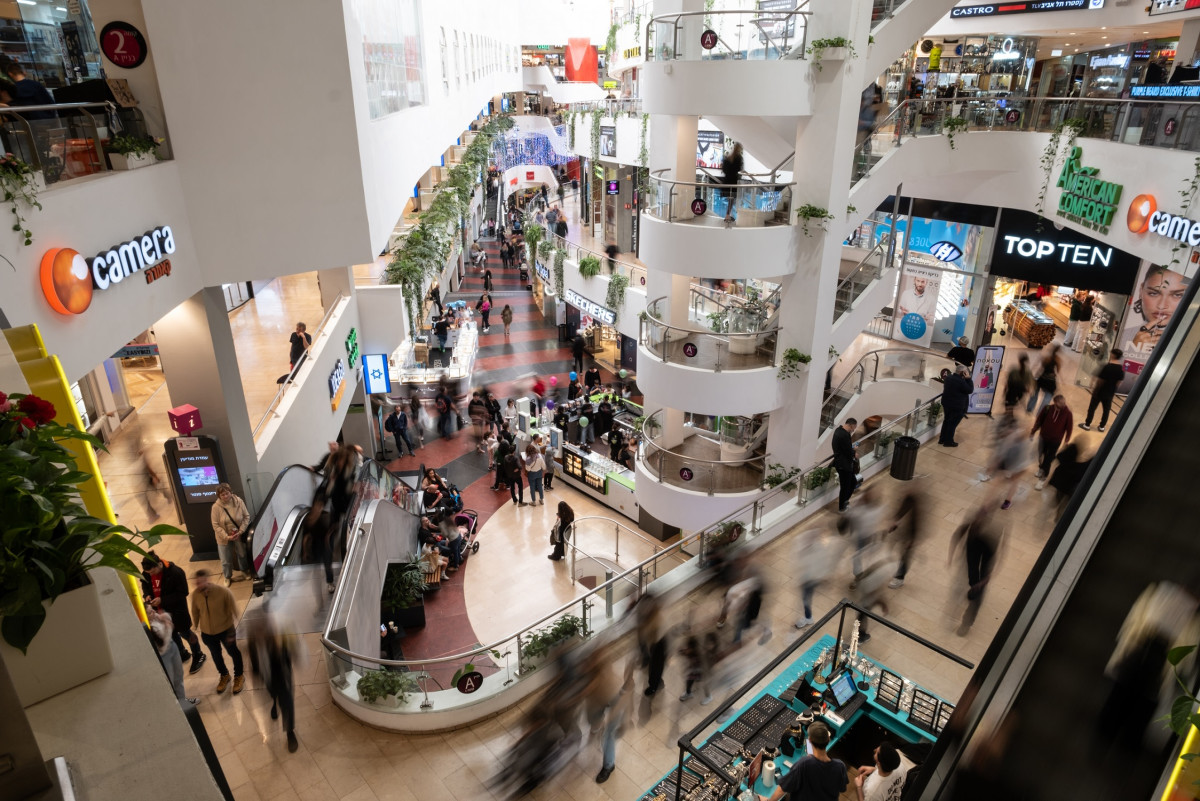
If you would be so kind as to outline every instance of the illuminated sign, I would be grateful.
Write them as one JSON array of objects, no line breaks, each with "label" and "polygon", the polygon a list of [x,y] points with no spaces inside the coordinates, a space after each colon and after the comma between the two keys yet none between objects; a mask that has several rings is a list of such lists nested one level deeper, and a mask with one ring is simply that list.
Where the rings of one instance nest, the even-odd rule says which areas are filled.
[{"label": "illuminated sign", "polygon": [[960,18],[986,16],[995,16],[1028,13],[1103,8],[1102,0],[1098,5],[1096,0],[1029,0],[1025,2],[1013,2],[956,7],[950,10],[950,18]]},{"label": "illuminated sign", "polygon": [[1136,85],[1129,88],[1130,98],[1188,100],[1200,100],[1200,85],[1188,85],[1178,84],[1176,85]]},{"label": "illuminated sign", "polygon": [[390,390],[390,378],[387,354],[368,354],[362,356],[364,387],[366,394],[387,394]]},{"label": "illuminated sign", "polygon": [[959,259],[962,255],[961,249],[952,242],[944,241],[939,241],[931,246],[929,249],[930,254],[937,260],[945,262],[953,262]]},{"label": "illuminated sign", "polygon": [[1151,232],[1193,247],[1200,247],[1200,223],[1185,217],[1158,210],[1156,200],[1153,195],[1143,194],[1134,198],[1127,213],[1127,225],[1130,231],[1136,234]]},{"label": "illuminated sign", "polygon": [[40,281],[44,296],[51,307],[61,314],[80,314],[89,307],[95,290],[105,290],[138,272],[147,271],[146,283],[170,275],[171,267],[167,257],[175,252],[177,246],[170,226],[162,226],[107,250],[88,260],[72,248],[56,248],[45,252],[40,265]]},{"label": "illuminated sign", "polygon": [[1123,186],[1097,178],[1098,168],[1081,166],[1082,147],[1074,146],[1065,162],[1056,185],[1062,189],[1056,213],[1060,217],[1106,234],[1116,212]]},{"label": "illuminated sign", "polygon": [[1130,58],[1128,54],[1114,54],[1106,56],[1094,56],[1090,59],[1089,64],[1092,69],[1107,67],[1114,67],[1123,68],[1128,65]]},{"label": "illuminated sign", "polygon": [[616,314],[612,311],[579,295],[571,289],[565,289],[565,299],[567,303],[574,306],[594,318],[607,325],[614,325],[616,321]]},{"label": "illuminated sign", "polygon": [[550,274],[549,270],[541,261],[535,260],[535,271],[542,281],[548,284],[550,283]]},{"label": "illuminated sign", "polygon": [[1200,9],[1200,0],[1153,0],[1149,8],[1149,15],[1153,16],[1157,15],[1175,13],[1190,10]]},{"label": "illuminated sign", "polygon": [[358,335],[356,328],[351,328],[345,343],[346,349],[350,362],[353,363],[357,361],[359,356]]},{"label": "illuminated sign", "polygon": [[331,399],[335,398],[341,390],[345,381],[346,368],[343,360],[339,358],[335,366],[328,379],[328,383]]},{"label": "illuminated sign", "polygon": [[1113,248],[1079,243],[1062,243],[1008,235],[1003,237],[1005,253],[1009,255],[1017,255],[1023,258],[1043,259],[1052,257],[1056,261],[1078,265],[1107,267],[1111,265]]}]

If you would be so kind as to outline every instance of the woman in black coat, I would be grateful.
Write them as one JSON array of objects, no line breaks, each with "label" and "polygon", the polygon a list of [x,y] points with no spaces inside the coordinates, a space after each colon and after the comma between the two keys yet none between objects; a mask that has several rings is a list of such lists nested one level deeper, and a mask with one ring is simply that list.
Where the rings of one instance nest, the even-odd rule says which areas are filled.
[{"label": "woman in black coat", "polygon": [[[185,571],[173,563],[166,561],[152,551],[142,560],[142,588],[146,605],[167,613],[171,617],[174,630],[172,638],[179,650],[182,661],[186,663],[190,658],[195,657],[190,672],[195,674],[207,658],[201,650],[199,639],[193,630],[187,599],[189,592],[188,580]],[[184,637],[191,646],[191,653],[184,644]]]},{"label": "woman in black coat", "polygon": [[557,515],[553,530],[554,534],[554,550],[547,558],[553,561],[561,560],[565,554],[565,539],[568,535],[575,518],[573,510],[565,501],[559,501],[557,508]]}]

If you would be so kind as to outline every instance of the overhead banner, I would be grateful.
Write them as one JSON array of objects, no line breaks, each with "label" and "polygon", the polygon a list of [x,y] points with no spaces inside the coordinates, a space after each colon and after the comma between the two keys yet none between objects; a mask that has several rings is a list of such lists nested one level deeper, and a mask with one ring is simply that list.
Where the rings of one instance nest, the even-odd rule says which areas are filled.
[{"label": "overhead banner", "polygon": [[365,392],[369,395],[374,394],[385,394],[390,392],[390,378],[387,354],[364,354],[362,360]]},{"label": "overhead banner", "polygon": [[961,6],[951,9],[950,14],[951,19],[1044,12],[1103,8],[1103,2],[1095,0],[1029,0],[1025,2],[1011,2]]},{"label": "overhead banner", "polygon": [[968,413],[979,414],[990,414],[992,410],[1005,350],[1005,346],[984,346],[977,349],[975,362],[972,371],[972,378],[975,388],[969,398]]},{"label": "overhead banner", "polygon": [[930,345],[934,326],[941,274],[939,270],[906,263],[901,281],[900,298],[894,314],[892,338],[923,347]]},{"label": "overhead banner", "polygon": [[1184,296],[1190,280],[1180,272],[1148,263],[1142,270],[1130,302],[1116,346],[1123,352],[1122,366],[1126,376],[1117,390],[1122,394],[1127,394],[1140,374]]}]

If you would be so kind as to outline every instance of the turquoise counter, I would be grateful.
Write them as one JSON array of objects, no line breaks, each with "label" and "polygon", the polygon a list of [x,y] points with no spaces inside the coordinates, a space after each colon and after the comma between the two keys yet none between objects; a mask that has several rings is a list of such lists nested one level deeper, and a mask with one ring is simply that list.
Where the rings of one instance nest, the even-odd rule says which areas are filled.
[{"label": "turquoise counter", "polygon": [[[696,749],[734,770],[744,762],[741,757],[723,759],[722,743],[730,743],[730,738],[739,742],[764,743],[762,737],[744,739],[764,710],[781,709],[786,711],[769,713],[778,721],[785,719],[794,720],[794,715],[806,710],[809,706],[798,699],[786,704],[779,700],[795,682],[809,672],[823,650],[835,646],[835,637],[826,635],[815,641],[799,658],[780,671],[773,681],[742,705],[718,731],[702,743],[696,743]],[[840,722],[836,716],[818,715],[818,719],[824,720],[833,732],[830,748],[834,749],[842,735],[862,719],[869,719],[911,745],[931,742],[936,735],[915,725],[909,719],[909,713],[903,703],[897,713],[879,705],[877,696],[881,670],[889,669],[862,652],[858,655],[867,659],[877,672],[871,679],[869,689],[860,691],[867,697],[862,706],[847,719]],[[659,798],[674,801],[677,768],[665,776],[642,796],[643,801]],[[685,763],[684,791],[682,797],[712,771],[689,755]],[[776,756],[776,761],[784,775],[804,753],[798,748],[794,757]],[[760,780],[753,789],[760,794],[769,795],[772,788],[765,787]],[[936,700],[947,709],[943,722],[953,707],[941,699]],[[717,792],[709,797],[715,799],[728,797]],[[773,746],[778,746],[778,737],[771,737]],[[816,689],[825,690],[827,685],[821,685]]]}]

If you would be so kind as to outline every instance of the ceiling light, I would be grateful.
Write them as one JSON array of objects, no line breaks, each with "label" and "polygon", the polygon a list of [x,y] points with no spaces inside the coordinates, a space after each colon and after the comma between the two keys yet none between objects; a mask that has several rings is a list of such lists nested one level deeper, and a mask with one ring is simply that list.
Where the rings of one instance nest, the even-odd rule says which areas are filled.
[{"label": "ceiling light", "polygon": [[68,12],[67,8],[59,6],[55,6],[56,10],[64,13],[68,13]]},{"label": "ceiling light", "polygon": [[1107,26],[1101,26],[1100,30],[1107,30]]},{"label": "ceiling light", "polygon": [[1107,35],[1100,37],[1105,40],[1109,37]]},{"label": "ceiling light", "polygon": [[20,4],[33,6],[37,4],[35,0],[15,0]]},{"label": "ceiling light", "polygon": [[1051,49],[1051,57],[1057,57],[1062,55],[1063,51],[1060,49]]}]

